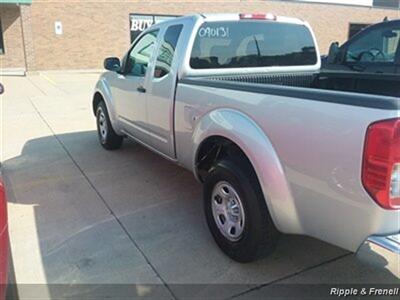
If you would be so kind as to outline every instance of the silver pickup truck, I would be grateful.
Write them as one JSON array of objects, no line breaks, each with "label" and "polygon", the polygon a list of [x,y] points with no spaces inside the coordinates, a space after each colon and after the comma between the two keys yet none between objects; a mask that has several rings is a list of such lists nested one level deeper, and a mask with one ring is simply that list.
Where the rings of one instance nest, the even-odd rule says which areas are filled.
[{"label": "silver pickup truck", "polygon": [[101,75],[96,87],[93,99],[93,111],[97,119],[98,133],[101,145],[110,151],[121,147],[124,138],[129,137],[170,160],[192,171],[204,188],[204,209],[209,228],[218,246],[229,256],[238,262],[248,262],[273,251],[280,233],[309,235],[355,252],[365,243],[372,243],[392,253],[399,253],[400,209],[400,100],[395,97],[327,90],[319,86],[320,55],[313,32],[306,22],[296,19],[276,16],[271,14],[228,14],[208,15],[198,14],[156,24],[141,34],[134,42],[122,60],[114,57],[105,59],[104,66],[108,71]]}]

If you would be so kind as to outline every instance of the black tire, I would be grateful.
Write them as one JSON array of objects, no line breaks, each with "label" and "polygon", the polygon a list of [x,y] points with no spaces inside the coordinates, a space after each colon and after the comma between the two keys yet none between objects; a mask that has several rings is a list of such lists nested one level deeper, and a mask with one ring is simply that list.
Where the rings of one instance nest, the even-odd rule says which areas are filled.
[{"label": "black tire", "polygon": [[106,106],[103,100],[98,105],[96,109],[96,119],[98,135],[100,143],[105,149],[110,150],[115,150],[120,148],[122,144],[123,140],[122,136],[117,135],[112,126]]},{"label": "black tire", "polygon": [[[208,176],[206,177],[203,188],[204,202],[204,208],[208,226],[217,244],[225,254],[234,260],[242,263],[251,262],[272,253],[276,246],[279,237],[279,233],[274,225],[268,210],[259,184],[253,168],[245,163],[235,162],[228,160],[222,160],[217,162]],[[225,182],[232,186],[239,197],[242,205],[245,217],[244,224],[241,235],[238,240],[232,241],[225,236],[219,228],[213,214],[212,203],[216,199],[212,199],[214,188],[219,186],[220,182]]]}]

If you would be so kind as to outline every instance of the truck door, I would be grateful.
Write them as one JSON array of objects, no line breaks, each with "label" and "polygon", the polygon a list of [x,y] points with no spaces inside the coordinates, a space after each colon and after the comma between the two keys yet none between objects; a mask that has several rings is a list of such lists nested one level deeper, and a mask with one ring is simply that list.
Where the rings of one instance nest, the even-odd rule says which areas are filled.
[{"label": "truck door", "polygon": [[122,72],[118,74],[113,86],[113,93],[115,94],[117,114],[123,128],[127,133],[140,140],[144,139],[146,135],[145,127],[146,119],[146,77],[148,73],[148,66],[154,51],[157,40],[158,30],[154,30],[142,36],[129,51],[122,67]]},{"label": "truck door", "polygon": [[174,100],[177,77],[177,68],[179,57],[184,53],[177,54],[177,45],[183,28],[183,24],[175,24],[163,29],[161,33],[162,38],[157,50],[156,61],[152,69],[149,81],[146,101],[147,109],[147,122],[146,127],[149,133],[146,137],[145,143],[171,158],[175,158],[174,139]]},{"label": "truck door", "polygon": [[352,86],[346,90],[351,90],[359,92],[392,95],[398,94],[398,86],[394,83],[393,79],[398,68],[396,56],[397,50],[399,46],[400,36],[400,22],[387,22],[373,28],[362,33],[353,41],[348,44],[345,55],[345,64],[353,71],[362,73],[363,74],[352,76],[345,84]]},{"label": "truck door", "polygon": [[357,71],[367,73],[392,74],[396,74],[396,52],[398,48],[400,37],[400,22],[388,22],[362,33],[353,41],[347,45],[345,56],[345,64],[353,71]]}]

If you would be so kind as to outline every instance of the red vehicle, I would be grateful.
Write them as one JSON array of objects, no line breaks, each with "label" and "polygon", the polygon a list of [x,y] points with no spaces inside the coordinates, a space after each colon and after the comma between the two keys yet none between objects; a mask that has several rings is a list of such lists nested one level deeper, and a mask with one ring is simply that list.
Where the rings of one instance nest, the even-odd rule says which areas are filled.
[{"label": "red vehicle", "polygon": [[7,212],[7,204],[5,190],[1,175],[1,170],[0,172],[0,300],[5,299],[6,286],[7,282],[8,260],[8,253],[9,249],[8,240]]}]

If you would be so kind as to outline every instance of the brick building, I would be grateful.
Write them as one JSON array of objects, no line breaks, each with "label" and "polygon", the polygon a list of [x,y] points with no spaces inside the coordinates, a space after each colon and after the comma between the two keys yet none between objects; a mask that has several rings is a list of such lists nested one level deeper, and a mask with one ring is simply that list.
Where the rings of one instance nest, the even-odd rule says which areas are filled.
[{"label": "brick building", "polygon": [[150,24],[170,17],[201,12],[271,12],[275,14],[297,17],[308,21],[314,28],[322,53],[326,53],[332,41],[344,42],[351,35],[366,25],[382,21],[386,16],[390,19],[400,18],[399,0],[295,0],[146,0],[100,0],[96,1],[44,0],[0,0],[0,66],[2,73],[12,72],[21,73],[26,71],[68,69],[98,69],[102,67],[103,59],[108,56],[122,56],[135,36]]}]

